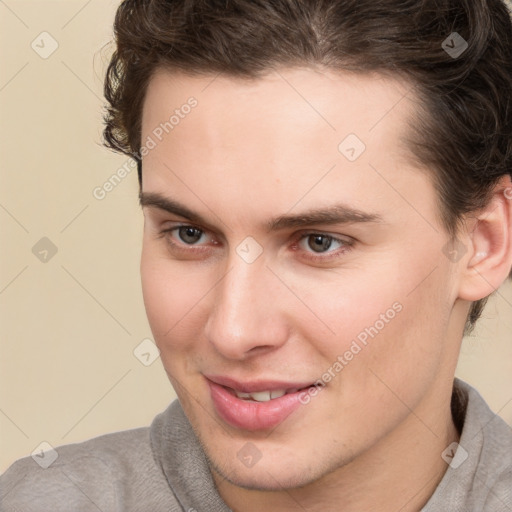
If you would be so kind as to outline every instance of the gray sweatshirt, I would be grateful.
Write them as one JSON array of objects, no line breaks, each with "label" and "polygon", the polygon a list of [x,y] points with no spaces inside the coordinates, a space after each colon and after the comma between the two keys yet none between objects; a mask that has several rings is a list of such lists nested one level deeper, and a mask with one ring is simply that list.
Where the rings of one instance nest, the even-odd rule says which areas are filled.
[{"label": "gray sweatshirt", "polygon": [[[155,417],[150,427],[140,428],[103,435],[83,442],[56,447],[57,458],[46,470],[31,457],[26,457],[14,462],[0,478],[0,512],[119,512],[124,511],[151,512],[231,512],[217,492],[203,451],[179,403],[176,399],[166,410]],[[462,427],[460,446],[455,453],[453,449],[445,454],[445,461],[450,465],[436,490],[421,512],[512,512],[512,430],[501,418],[492,412],[478,392],[463,381],[455,378],[452,402],[452,413],[458,428]]]}]

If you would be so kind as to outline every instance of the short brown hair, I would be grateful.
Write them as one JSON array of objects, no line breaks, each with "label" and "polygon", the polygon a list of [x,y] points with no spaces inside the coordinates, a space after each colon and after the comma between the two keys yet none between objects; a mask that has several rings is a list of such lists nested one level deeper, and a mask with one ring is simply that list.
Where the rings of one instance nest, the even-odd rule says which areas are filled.
[{"label": "short brown hair", "polygon": [[[104,92],[108,103],[104,134],[106,146],[137,159],[140,187],[142,183],[142,166],[140,157],[142,109],[147,86],[155,70],[162,68],[193,74],[221,74],[254,80],[282,66],[322,66],[328,69],[365,73],[374,71],[405,79],[414,86],[420,107],[410,130],[409,146],[414,159],[431,170],[438,196],[440,219],[453,239],[463,215],[486,206],[493,187],[503,175],[512,174],[512,23],[505,3],[500,0],[143,0],[124,0],[118,8],[114,24],[116,47],[108,68]],[[468,333],[479,317],[487,299],[472,303],[466,327]],[[446,50],[453,44],[454,31],[469,44],[460,56]]]}]

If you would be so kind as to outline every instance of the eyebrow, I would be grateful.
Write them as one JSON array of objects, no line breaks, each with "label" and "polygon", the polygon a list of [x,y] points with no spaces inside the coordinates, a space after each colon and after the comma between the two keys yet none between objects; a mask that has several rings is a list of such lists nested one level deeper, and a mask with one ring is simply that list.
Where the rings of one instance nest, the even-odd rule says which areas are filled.
[{"label": "eyebrow", "polygon": [[[369,223],[383,223],[382,217],[376,213],[369,213],[340,204],[336,204],[324,208],[314,209],[297,214],[288,214],[276,217],[267,221],[264,225],[268,232],[312,225],[328,224]],[[199,214],[191,210],[173,199],[164,196],[158,193],[141,192],[139,195],[139,202],[142,207],[152,207],[186,218],[192,222],[208,226],[211,224]]]}]

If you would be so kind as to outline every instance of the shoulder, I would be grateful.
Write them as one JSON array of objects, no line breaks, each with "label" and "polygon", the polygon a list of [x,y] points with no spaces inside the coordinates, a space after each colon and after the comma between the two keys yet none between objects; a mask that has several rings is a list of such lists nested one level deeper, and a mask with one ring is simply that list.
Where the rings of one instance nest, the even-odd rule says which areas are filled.
[{"label": "shoulder", "polygon": [[13,463],[4,474],[0,476],[0,500],[3,505],[2,512],[25,512],[70,510],[84,512],[101,510],[105,512],[124,510],[122,504],[139,500],[134,494],[138,494],[143,503],[147,492],[145,485],[150,482],[157,486],[163,477],[152,456],[149,427],[140,428],[107,434],[79,443],[59,446],[54,449],[20,459]]},{"label": "shoulder", "polygon": [[[487,487],[487,494],[483,508],[483,510],[491,510],[495,512],[509,512],[512,508],[512,461],[510,467],[502,473],[491,485]],[[503,454],[503,458],[512,458],[512,451],[509,450],[507,453]]]},{"label": "shoulder", "polygon": [[454,396],[458,393],[460,405],[459,411],[463,424],[460,438],[455,455],[437,489],[422,512],[433,512],[441,509],[450,510],[508,512],[512,509],[512,430],[499,415],[492,411],[477,390],[459,379],[455,379],[454,388]]},{"label": "shoulder", "polygon": [[512,430],[499,415],[492,413],[484,416],[486,421],[480,421],[481,429],[481,446],[480,457],[471,492],[475,501],[481,501],[483,510],[491,510],[497,512],[512,510]]}]

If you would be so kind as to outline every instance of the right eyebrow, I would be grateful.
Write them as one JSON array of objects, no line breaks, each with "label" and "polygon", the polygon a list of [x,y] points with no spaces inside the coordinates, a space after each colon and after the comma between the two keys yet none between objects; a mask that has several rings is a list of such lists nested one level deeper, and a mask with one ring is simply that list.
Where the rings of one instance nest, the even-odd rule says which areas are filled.
[{"label": "right eyebrow", "polygon": [[[324,224],[325,225],[356,223],[382,223],[383,219],[379,214],[364,212],[360,210],[352,208],[342,204],[335,204],[323,208],[319,208],[310,210],[296,214],[279,216],[271,219],[263,224],[268,233],[291,228],[311,226]],[[141,192],[139,195],[139,202],[142,207],[153,207],[187,219],[195,223],[201,224],[205,226],[211,226],[210,222],[199,214],[195,212],[173,199],[164,196],[159,193],[149,193]]]},{"label": "right eyebrow", "polygon": [[165,197],[158,193],[147,193],[141,192],[139,195],[139,202],[142,207],[152,207],[160,209],[169,213],[183,217],[193,222],[204,224],[208,224],[208,222],[199,215],[173,199]]}]

